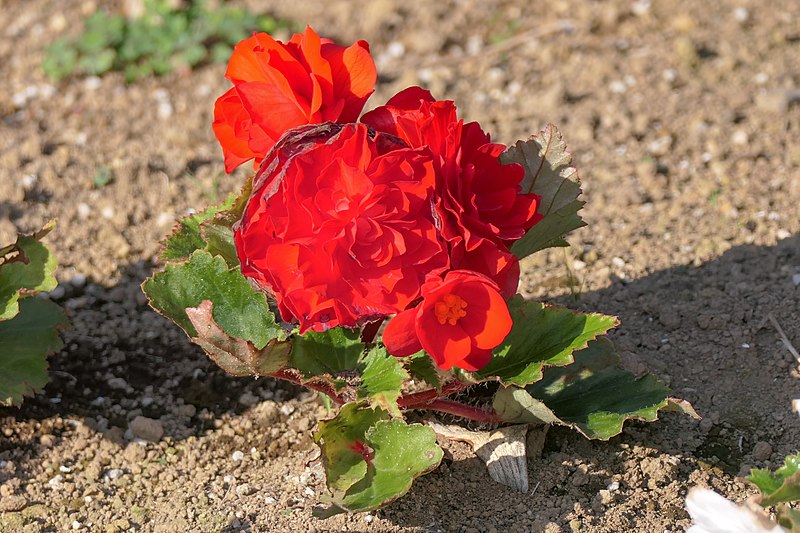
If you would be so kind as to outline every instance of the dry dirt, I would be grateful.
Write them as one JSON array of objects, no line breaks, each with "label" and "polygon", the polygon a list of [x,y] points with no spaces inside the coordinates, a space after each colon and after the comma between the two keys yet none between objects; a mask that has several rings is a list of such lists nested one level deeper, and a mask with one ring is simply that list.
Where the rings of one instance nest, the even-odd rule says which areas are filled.
[{"label": "dry dirt", "polygon": [[[440,98],[455,98],[464,117],[481,122],[501,142],[512,143],[553,121],[563,132],[582,174],[590,226],[572,236],[570,249],[551,251],[525,263],[524,288],[529,296],[620,315],[622,324],[613,335],[633,371],[652,370],[706,417],[700,423],[674,413],[653,424],[631,423],[611,442],[590,442],[567,430],[551,429],[540,459],[530,459],[531,492],[523,496],[494,483],[466,446],[449,443],[442,467],[417,481],[407,495],[379,512],[316,521],[309,512],[325,489],[320,467],[314,465],[313,425],[327,414],[316,397],[270,380],[234,379],[219,371],[176,327],[147,308],[138,285],[151,272],[158,239],[169,230],[175,217],[237,188],[246,171],[226,176],[210,126],[213,100],[227,88],[222,65],[126,86],[119,75],[50,84],[39,67],[45,45],[57,36],[79,31],[82,16],[113,1],[0,0],[0,243],[55,217],[60,225],[49,241],[60,259],[62,285],[52,296],[66,307],[72,321],[65,349],[51,358],[51,383],[20,409],[0,409],[0,531],[429,531],[502,532],[681,531],[689,524],[683,501],[688,487],[704,484],[738,501],[754,492],[738,475],[752,467],[774,467],[800,443],[800,419],[790,412],[790,399],[799,395],[797,365],[768,318],[772,316],[795,346],[800,345],[800,106],[790,96],[800,85],[800,2],[742,0],[709,2],[636,0],[519,2],[458,0],[247,2],[252,7],[297,20],[343,42],[367,38],[379,66],[380,82],[372,107],[408,84],[426,85]],[[158,420],[165,434],[156,442],[132,441],[129,425],[139,415]],[[101,167],[113,169],[115,181],[97,189],[92,180]]]}]

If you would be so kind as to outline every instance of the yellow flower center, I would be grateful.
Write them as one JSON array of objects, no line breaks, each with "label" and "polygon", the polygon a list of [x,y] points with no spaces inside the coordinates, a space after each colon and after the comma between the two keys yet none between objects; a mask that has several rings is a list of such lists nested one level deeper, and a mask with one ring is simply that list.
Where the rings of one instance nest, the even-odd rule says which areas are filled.
[{"label": "yellow flower center", "polygon": [[447,294],[439,301],[435,305],[434,309],[437,320],[443,325],[447,323],[454,325],[458,322],[459,318],[466,316],[466,312],[467,302],[455,294]]}]

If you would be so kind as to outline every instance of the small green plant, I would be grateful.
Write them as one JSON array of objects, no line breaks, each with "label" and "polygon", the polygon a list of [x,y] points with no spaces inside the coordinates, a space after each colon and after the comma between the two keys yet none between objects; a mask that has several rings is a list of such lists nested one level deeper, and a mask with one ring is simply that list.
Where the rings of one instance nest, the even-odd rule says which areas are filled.
[{"label": "small green plant", "polygon": [[112,14],[101,10],[86,19],[83,33],[76,37],[58,39],[47,48],[43,69],[48,76],[58,80],[73,74],[86,75],[100,75],[113,70],[124,72],[126,81],[131,82],[153,75],[161,75],[211,62],[225,62],[230,56],[234,45],[256,31],[273,32],[282,28],[289,28],[290,24],[268,16],[257,15],[245,9],[224,4],[214,8],[207,7],[205,0],[192,0],[175,9],[167,0],[144,0],[144,12],[140,18],[129,19],[120,14]]},{"label": "small green plant", "polygon": [[68,325],[64,312],[59,306],[48,300],[29,297],[37,293],[54,289],[58,283],[55,277],[56,260],[46,246],[39,241],[56,226],[52,221],[40,231],[32,235],[18,237],[16,243],[0,248],[0,406],[21,405],[24,396],[30,396],[47,384],[47,356],[63,346],[58,330]]},{"label": "small green plant", "polygon": [[100,188],[104,187],[114,181],[115,177],[113,170],[111,168],[103,166],[99,168],[93,177],[93,183],[96,188]]},{"label": "small green plant", "polygon": [[758,503],[764,507],[775,506],[778,521],[781,525],[793,532],[800,531],[800,510],[790,507],[790,504],[794,504],[800,501],[800,453],[785,457],[784,465],[773,472],[762,469],[753,469],[747,479],[759,488],[760,492]]}]

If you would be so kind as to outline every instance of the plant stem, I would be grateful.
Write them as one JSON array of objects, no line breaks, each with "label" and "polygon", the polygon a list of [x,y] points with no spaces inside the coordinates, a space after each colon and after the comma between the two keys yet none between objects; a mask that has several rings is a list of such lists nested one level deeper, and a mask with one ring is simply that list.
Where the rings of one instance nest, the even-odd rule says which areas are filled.
[{"label": "plant stem", "polygon": [[398,399],[398,406],[402,409],[412,409],[424,407],[431,402],[439,398],[445,397],[465,389],[472,385],[458,380],[453,380],[445,385],[439,392],[435,389],[430,389],[416,393],[405,395]]},{"label": "plant stem", "polygon": [[498,424],[504,422],[495,412],[467,405],[453,400],[445,399],[437,399],[425,405],[426,409],[437,411],[472,420],[487,424]]},{"label": "plant stem", "polygon": [[301,376],[292,370],[284,369],[268,375],[269,376],[285,380],[298,385],[306,387],[310,389],[315,390],[324,394],[331,398],[331,400],[340,405],[348,402],[339,395],[331,384],[321,380],[316,380],[302,381]]}]

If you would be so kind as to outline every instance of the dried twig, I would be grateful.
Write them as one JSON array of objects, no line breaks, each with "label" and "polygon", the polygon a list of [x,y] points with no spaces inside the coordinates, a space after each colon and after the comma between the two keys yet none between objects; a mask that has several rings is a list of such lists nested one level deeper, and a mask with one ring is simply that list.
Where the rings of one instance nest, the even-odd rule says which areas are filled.
[{"label": "dried twig", "polygon": [[792,344],[788,338],[780,325],[771,313],[766,317],[772,324],[780,336],[783,343],[790,353],[794,356],[796,360],[800,363],[800,354],[797,350]]}]

